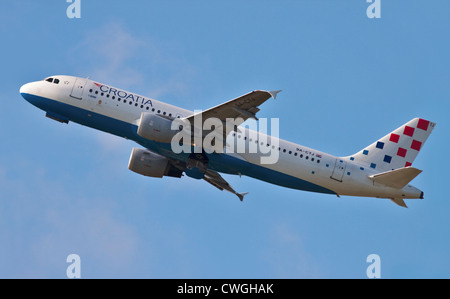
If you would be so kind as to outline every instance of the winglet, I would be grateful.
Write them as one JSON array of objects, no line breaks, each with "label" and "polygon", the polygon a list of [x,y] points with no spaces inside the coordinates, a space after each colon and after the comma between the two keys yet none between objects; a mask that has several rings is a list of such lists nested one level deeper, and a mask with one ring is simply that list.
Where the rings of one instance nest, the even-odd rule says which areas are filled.
[{"label": "winglet", "polygon": [[276,98],[278,93],[282,91],[283,90],[278,90],[274,91],[269,91],[269,93],[275,100]]},{"label": "winglet", "polygon": [[246,193],[234,193],[239,197],[240,201],[243,201],[244,196],[248,194],[248,192],[244,192]]}]

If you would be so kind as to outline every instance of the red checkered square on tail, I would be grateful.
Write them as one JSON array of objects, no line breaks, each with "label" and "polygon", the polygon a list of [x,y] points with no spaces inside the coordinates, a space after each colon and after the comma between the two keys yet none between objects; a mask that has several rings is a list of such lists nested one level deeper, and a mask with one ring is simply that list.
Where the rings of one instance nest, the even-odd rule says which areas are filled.
[{"label": "red checkered square on tail", "polygon": [[397,155],[404,158],[406,157],[407,150],[403,148],[399,147],[398,152],[397,150]]},{"label": "red checkered square on tail", "polygon": [[411,120],[367,147],[363,148],[360,152],[348,157],[349,160],[380,172],[411,166],[420,151],[434,128],[435,123],[421,118],[415,118]]},{"label": "red checkered square on tail", "polygon": [[413,149],[417,151],[420,151],[422,144],[422,142],[415,140],[413,140],[411,144],[411,149]]},{"label": "red checkered square on tail", "polygon": [[427,131],[429,126],[430,122],[426,120],[420,118],[417,125],[417,128],[421,129],[425,131]]},{"label": "red checkered square on tail", "polygon": [[400,139],[400,135],[392,133],[390,135],[389,141],[396,143],[398,143],[399,139]]},{"label": "red checkered square on tail", "polygon": [[409,126],[405,126],[403,134],[411,137],[413,136],[414,132],[415,129]]}]

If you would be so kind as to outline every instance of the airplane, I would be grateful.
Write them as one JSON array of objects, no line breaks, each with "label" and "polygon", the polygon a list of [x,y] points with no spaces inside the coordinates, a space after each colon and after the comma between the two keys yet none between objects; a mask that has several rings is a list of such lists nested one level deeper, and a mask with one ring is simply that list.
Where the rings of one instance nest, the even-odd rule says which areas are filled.
[{"label": "airplane", "polygon": [[[143,148],[132,148],[128,166],[131,171],[148,177],[159,178],[166,176],[180,178],[184,175],[196,179],[203,179],[220,190],[225,190],[234,194],[242,201],[246,193],[238,193],[219,173],[242,175],[292,189],[343,196],[385,198],[402,207],[407,207],[403,199],[424,199],[424,193],[408,183],[423,171],[411,166],[436,124],[422,118],[413,119],[353,155],[339,157],[252,130],[242,125],[247,119],[257,119],[258,107],[271,98],[275,99],[279,91],[256,90],[204,111],[194,112],[85,78],[62,75],[56,75],[20,86],[21,96],[33,105],[45,111],[47,117],[67,125],[70,121],[134,141]],[[276,160],[271,163],[262,163],[262,158],[269,154],[275,154]],[[174,144],[187,145],[188,150],[178,152],[174,150]],[[211,142],[209,148],[200,143],[213,136],[217,142]],[[216,126],[205,128],[207,121],[212,118],[216,120]],[[244,150],[236,151],[237,142],[244,145]],[[189,138],[173,140],[182,133]],[[251,145],[257,146],[256,151],[249,151]],[[200,142],[195,143],[195,137],[200,137]],[[181,124],[173,125],[178,120]]]}]

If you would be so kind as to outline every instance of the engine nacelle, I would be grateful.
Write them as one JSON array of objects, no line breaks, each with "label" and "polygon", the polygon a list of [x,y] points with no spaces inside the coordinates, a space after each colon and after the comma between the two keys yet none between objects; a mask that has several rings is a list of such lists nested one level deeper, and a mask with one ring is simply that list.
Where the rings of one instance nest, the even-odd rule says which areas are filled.
[{"label": "engine nacelle", "polygon": [[143,112],[140,119],[137,134],[142,137],[154,141],[166,143],[171,143],[173,136],[179,131],[171,130],[172,120],[153,114],[145,112]]},{"label": "engine nacelle", "polygon": [[152,152],[145,149],[137,148],[133,148],[130,158],[128,168],[132,171],[145,176],[152,177],[162,178],[163,176],[178,177],[182,177],[182,171],[171,164],[169,160],[165,157]]}]

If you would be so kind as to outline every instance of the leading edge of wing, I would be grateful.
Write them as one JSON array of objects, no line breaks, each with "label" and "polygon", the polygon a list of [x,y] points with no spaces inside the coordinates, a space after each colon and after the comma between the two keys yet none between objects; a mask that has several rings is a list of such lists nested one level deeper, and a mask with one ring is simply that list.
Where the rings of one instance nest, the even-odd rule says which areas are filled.
[{"label": "leading edge of wing", "polygon": [[195,116],[212,114],[217,117],[224,122],[228,115],[220,115],[220,111],[224,109],[228,108],[233,111],[238,113],[246,119],[254,117],[258,109],[256,108],[272,97],[276,100],[277,94],[283,90],[267,91],[260,90],[256,90],[251,92],[208,109],[194,114],[184,118],[191,121]]}]

